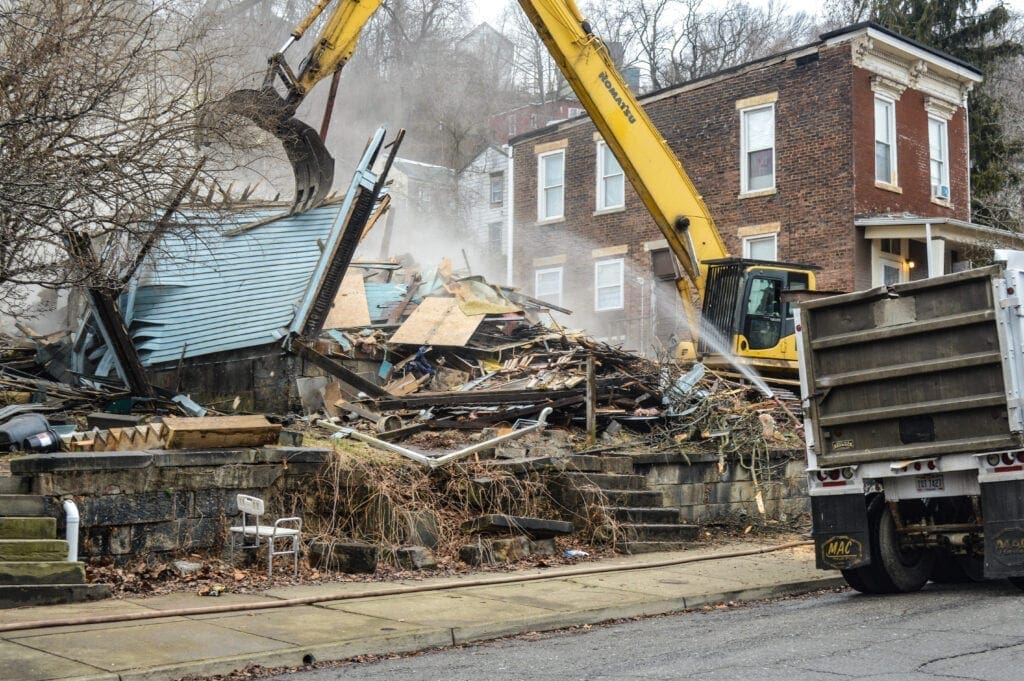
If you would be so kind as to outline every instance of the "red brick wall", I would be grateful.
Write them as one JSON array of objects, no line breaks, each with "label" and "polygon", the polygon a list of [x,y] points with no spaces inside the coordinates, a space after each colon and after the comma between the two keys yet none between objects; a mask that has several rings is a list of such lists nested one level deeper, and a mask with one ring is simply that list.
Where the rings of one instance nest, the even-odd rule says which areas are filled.
[{"label": "red brick wall", "polygon": [[[856,214],[878,210],[943,215],[943,209],[929,201],[926,115],[921,93],[906,91],[897,110],[899,174],[907,183],[902,196],[874,188],[872,93],[864,72],[852,66],[850,45],[821,48],[818,60],[781,60],[738,72],[686,92],[643,102],[644,107],[703,195],[731,254],[742,256],[741,227],[779,222],[778,259],[819,265],[818,286],[822,289],[852,290],[862,286],[871,253],[853,224]],[[630,186],[626,189],[626,211],[595,216],[595,147],[592,124],[567,125],[515,143],[515,275],[518,285],[533,293],[534,258],[565,254],[562,303],[576,312],[569,323],[598,335],[618,335],[624,322],[650,312],[650,257],[641,244],[663,238]],[[740,199],[739,118],[736,100],[763,95],[776,92],[776,194]],[[566,139],[565,221],[552,224],[536,224],[537,180],[535,145]],[[593,248],[628,245],[625,311],[593,313]],[[957,167],[950,172],[955,210],[946,212],[965,218],[965,159],[962,110],[949,124],[951,157]],[[633,275],[645,278],[644,287],[630,283]],[[920,124],[922,132],[904,128],[904,123]],[[628,327],[624,332],[632,338],[637,333]]]},{"label": "red brick wall", "polygon": [[874,160],[874,93],[871,89],[871,73],[854,67],[854,161],[856,169],[856,188],[855,211],[859,214],[906,212],[922,215],[957,218],[965,221],[970,219],[967,152],[966,110],[960,107],[948,123],[950,166],[950,208],[931,201],[928,127],[928,114],[925,108],[925,95],[918,90],[906,89],[896,103],[897,158],[898,180],[901,193],[875,187]]}]

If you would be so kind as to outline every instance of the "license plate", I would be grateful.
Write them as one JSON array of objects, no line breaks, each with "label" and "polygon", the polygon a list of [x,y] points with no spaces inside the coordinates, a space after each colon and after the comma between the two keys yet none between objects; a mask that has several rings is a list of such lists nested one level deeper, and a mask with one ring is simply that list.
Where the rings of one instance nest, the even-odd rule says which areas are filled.
[{"label": "license plate", "polygon": [[920,475],[915,477],[916,485],[916,490],[919,492],[944,491],[944,479],[942,474],[929,474],[927,475]]}]

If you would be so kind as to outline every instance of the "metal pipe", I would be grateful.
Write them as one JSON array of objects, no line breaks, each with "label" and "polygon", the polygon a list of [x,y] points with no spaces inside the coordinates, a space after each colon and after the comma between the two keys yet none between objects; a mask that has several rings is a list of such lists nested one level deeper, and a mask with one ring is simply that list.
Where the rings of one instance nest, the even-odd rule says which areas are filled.
[{"label": "metal pipe", "polygon": [[69,499],[65,499],[62,504],[65,515],[66,523],[66,540],[68,547],[67,562],[77,562],[78,558],[79,531],[80,517],[78,509],[75,503]]},{"label": "metal pipe", "polygon": [[320,420],[316,423],[321,426],[335,431],[334,438],[345,438],[350,437],[378,448],[394,452],[432,469],[439,467],[466,457],[474,453],[506,441],[517,438],[529,433],[543,429],[547,425],[546,420],[553,410],[550,406],[542,410],[537,423],[487,440],[438,457],[433,457],[396,444],[375,438],[350,428],[339,426],[324,420]]},{"label": "metal pipe", "polygon": [[183,617],[234,612],[262,610],[313,604],[323,602],[449,590],[460,588],[491,586],[605,573],[659,568],[720,559],[744,557],[769,553],[814,544],[809,539],[774,546],[686,557],[636,565],[606,565],[557,571],[549,571],[528,575],[518,575],[466,580],[455,580],[439,584],[404,586],[360,592],[323,595],[253,603],[242,603],[194,608],[186,608],[82,617],[61,618],[0,624],[0,633],[65,626],[114,623],[172,617]]}]

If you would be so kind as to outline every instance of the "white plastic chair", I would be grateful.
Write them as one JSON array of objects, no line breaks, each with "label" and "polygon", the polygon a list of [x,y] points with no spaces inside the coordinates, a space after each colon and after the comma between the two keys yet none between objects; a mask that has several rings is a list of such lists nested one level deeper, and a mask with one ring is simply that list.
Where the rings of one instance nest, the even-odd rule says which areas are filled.
[{"label": "white plastic chair", "polygon": [[[260,516],[264,514],[264,501],[259,498],[239,493],[236,498],[236,504],[242,518],[241,525],[229,527],[230,547],[230,555],[233,559],[236,543],[236,538],[241,537],[241,549],[259,549],[262,538],[266,538],[268,567],[268,576],[272,576],[274,556],[285,555],[294,555],[294,572],[297,576],[301,536],[302,520],[298,517],[287,517],[276,520],[273,525],[260,525]],[[291,538],[291,549],[277,551],[277,540]],[[248,543],[251,537],[252,543]]]}]

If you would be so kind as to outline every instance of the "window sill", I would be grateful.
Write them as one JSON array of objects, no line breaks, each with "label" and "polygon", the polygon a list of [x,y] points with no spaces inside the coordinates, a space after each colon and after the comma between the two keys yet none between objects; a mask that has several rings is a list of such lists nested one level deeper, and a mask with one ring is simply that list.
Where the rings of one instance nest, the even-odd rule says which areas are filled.
[{"label": "window sill", "polygon": [[936,197],[931,197],[931,203],[938,205],[943,207],[952,209],[953,205],[951,201],[942,198]]},{"label": "window sill", "polygon": [[776,188],[769,188],[771,189],[758,190],[756,191],[742,192],[736,197],[740,200],[774,195],[778,192]]},{"label": "window sill", "polygon": [[595,308],[595,313],[612,312],[619,312],[625,310],[624,305],[623,307],[603,308]]},{"label": "window sill", "polygon": [[625,205],[595,210],[592,215],[596,217],[597,216],[620,213],[625,212]]},{"label": "window sill", "polygon": [[881,182],[876,180],[874,184],[875,187],[883,190],[899,194],[902,194],[903,192],[902,188],[895,184],[885,183],[887,182]]},{"label": "window sill", "polygon": [[542,220],[538,220],[535,224],[538,226],[541,226],[562,223],[566,222],[564,215],[556,218],[550,218]]}]

